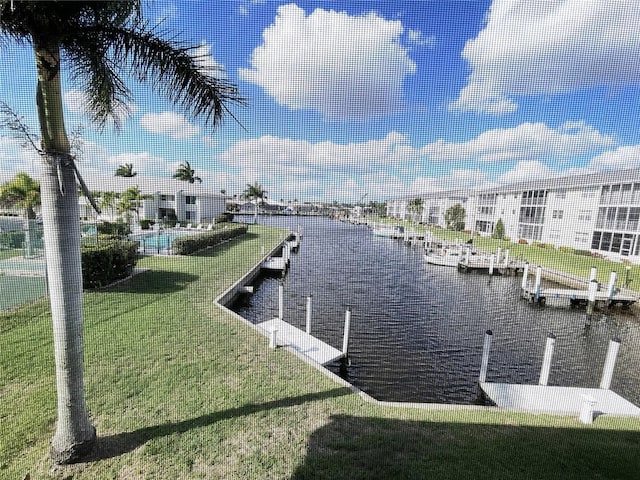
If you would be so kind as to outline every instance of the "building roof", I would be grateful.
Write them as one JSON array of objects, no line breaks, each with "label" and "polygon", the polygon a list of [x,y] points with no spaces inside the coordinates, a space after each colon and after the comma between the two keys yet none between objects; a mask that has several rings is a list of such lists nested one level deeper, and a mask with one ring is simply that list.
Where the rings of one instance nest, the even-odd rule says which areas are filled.
[{"label": "building roof", "polygon": [[138,187],[143,194],[174,194],[181,191],[184,195],[198,196],[202,196],[227,198],[225,196],[209,188],[205,185],[196,183],[192,184],[177,179],[169,178],[162,178],[145,176],[125,177],[102,175],[92,175],[83,177],[90,191],[111,191],[117,193],[121,193],[131,187]]},{"label": "building roof", "polygon": [[421,198],[425,199],[446,197],[451,198],[459,197],[464,198],[474,195],[490,193],[499,193],[520,192],[526,190],[536,190],[540,189],[553,190],[579,188],[587,188],[591,186],[598,186],[607,183],[621,182],[620,183],[640,182],[640,169],[636,168],[616,171],[554,177],[524,181],[489,188],[472,190],[446,190],[398,197],[392,200],[400,201],[416,198]]}]

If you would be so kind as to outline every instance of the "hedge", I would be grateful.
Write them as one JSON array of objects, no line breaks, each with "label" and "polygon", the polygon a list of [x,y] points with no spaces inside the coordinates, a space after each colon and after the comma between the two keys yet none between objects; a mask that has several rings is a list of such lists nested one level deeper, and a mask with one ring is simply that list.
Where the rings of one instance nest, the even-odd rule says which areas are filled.
[{"label": "hedge", "polygon": [[238,225],[240,226],[229,227],[195,235],[187,235],[175,239],[172,246],[174,255],[187,255],[211,247],[218,245],[232,238],[245,234],[248,228],[246,225]]},{"label": "hedge", "polygon": [[228,223],[232,222],[234,217],[233,213],[229,212],[225,212],[215,217],[215,222],[216,224],[221,223]]},{"label": "hedge", "polygon": [[92,289],[101,287],[112,283],[117,280],[124,278],[132,274],[137,261],[137,252],[138,246],[137,242],[126,240],[109,240],[96,244],[84,243],[81,248],[82,262],[83,286],[86,289]]},{"label": "hedge", "polygon": [[103,222],[97,224],[97,232],[100,234],[116,235],[120,237],[125,237],[131,233],[129,225],[125,223],[121,222]]}]

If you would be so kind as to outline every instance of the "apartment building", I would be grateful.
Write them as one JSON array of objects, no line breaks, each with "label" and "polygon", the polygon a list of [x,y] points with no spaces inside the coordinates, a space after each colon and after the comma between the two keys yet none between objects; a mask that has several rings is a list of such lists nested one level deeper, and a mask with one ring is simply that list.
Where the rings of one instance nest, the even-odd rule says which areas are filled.
[{"label": "apartment building", "polygon": [[[524,182],[487,189],[471,191],[446,191],[389,200],[387,204],[387,216],[401,219],[416,218],[423,223],[445,227],[444,214],[448,208],[459,202],[465,210],[465,229],[478,231],[482,235],[492,235],[498,220],[502,220],[506,234],[513,242],[519,239],[549,243],[557,247],[564,246],[595,252],[614,259],[627,259],[640,263],[640,168],[612,172],[569,176]],[[416,214],[415,210],[416,198],[421,198],[421,210]]]},{"label": "apartment building", "polygon": [[[91,192],[112,192],[120,194],[132,187],[137,187],[143,195],[148,196],[142,203],[138,212],[141,219],[158,220],[175,215],[178,222],[189,223],[208,223],[226,211],[225,196],[215,192],[205,186],[196,183],[192,184],[172,178],[137,177],[93,176],[85,180]],[[90,206],[86,198],[80,196],[80,217],[88,219],[96,219],[97,215]],[[114,208],[104,208],[101,218],[107,220],[112,220],[116,213]]]}]

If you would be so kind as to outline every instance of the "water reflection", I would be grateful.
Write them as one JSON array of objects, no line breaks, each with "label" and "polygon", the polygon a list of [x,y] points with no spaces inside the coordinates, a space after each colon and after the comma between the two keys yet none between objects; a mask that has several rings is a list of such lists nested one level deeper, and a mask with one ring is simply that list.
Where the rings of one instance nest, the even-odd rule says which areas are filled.
[{"label": "water reflection", "polygon": [[[420,249],[407,246],[401,242],[372,236],[368,228],[320,218],[272,217],[260,221],[296,230],[300,225],[305,235],[299,253],[293,256],[290,270],[285,280],[285,320],[301,329],[305,327],[306,296],[313,294],[313,334],[322,340],[339,348],[342,344],[344,312],[348,305],[352,310],[349,381],[379,400],[457,403],[472,403],[475,399],[484,332],[490,327],[494,333],[487,379],[491,381],[537,383],[547,334],[552,331],[557,337],[549,381],[551,385],[598,387],[609,340],[617,335],[623,340],[611,388],[636,404],[640,404],[639,380],[640,370],[640,325],[631,313],[616,309],[596,316],[590,329],[585,329],[585,310],[566,307],[539,308],[519,299],[520,277],[490,277],[480,274],[460,274],[455,269],[425,264]],[[282,279],[267,278],[261,280],[253,296],[246,297],[234,308],[244,317],[256,323],[278,316],[277,288]],[[338,374],[341,366],[337,361],[330,369]]]}]

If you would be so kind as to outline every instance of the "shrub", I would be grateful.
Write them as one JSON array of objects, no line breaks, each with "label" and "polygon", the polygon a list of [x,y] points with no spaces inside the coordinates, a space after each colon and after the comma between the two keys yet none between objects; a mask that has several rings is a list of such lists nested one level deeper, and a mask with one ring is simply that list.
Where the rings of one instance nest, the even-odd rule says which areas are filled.
[{"label": "shrub", "polygon": [[535,242],[532,242],[532,245],[537,247],[540,248],[549,249],[553,249],[555,248],[554,245],[537,241],[533,241]]},{"label": "shrub", "polygon": [[232,238],[245,234],[247,231],[247,225],[239,225],[234,227],[204,233],[195,235],[189,235],[177,238],[173,243],[173,253],[179,255],[188,255],[206,248],[215,246]]},{"label": "shrub", "polygon": [[118,237],[123,238],[130,234],[131,232],[129,225],[125,223],[121,222],[104,222],[97,225],[97,230],[99,234],[114,235]]},{"label": "shrub", "polygon": [[575,249],[571,247],[567,246],[560,246],[558,249],[559,252],[564,253],[575,253]]},{"label": "shrub", "polygon": [[528,243],[526,239],[519,239],[518,242],[518,244],[525,245],[529,244]]},{"label": "shrub", "polygon": [[229,212],[225,212],[215,217],[215,223],[225,223],[232,222],[234,217],[233,213]]},{"label": "shrub", "polygon": [[140,226],[142,230],[148,230],[150,227],[151,226],[155,224],[156,223],[152,220],[146,219],[141,219],[139,222]]},{"label": "shrub", "polygon": [[110,284],[117,280],[128,277],[132,273],[137,261],[137,252],[138,246],[137,242],[126,240],[115,239],[111,237],[100,236],[101,242],[96,244],[84,243],[81,248],[82,260],[83,286],[86,289],[98,288]]},{"label": "shrub", "polygon": [[592,256],[591,252],[587,250],[574,249],[573,252],[575,255],[586,256]]}]

